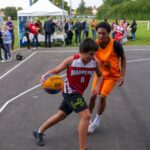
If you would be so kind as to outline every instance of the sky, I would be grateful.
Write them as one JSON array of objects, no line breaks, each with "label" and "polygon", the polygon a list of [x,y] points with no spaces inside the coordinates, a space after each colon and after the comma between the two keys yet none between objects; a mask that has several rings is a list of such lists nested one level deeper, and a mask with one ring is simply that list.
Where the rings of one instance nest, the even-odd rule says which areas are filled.
[{"label": "sky", "polygon": [[[9,6],[22,7],[24,9],[29,7],[29,0],[0,0],[0,8],[4,8]],[[95,6],[97,7],[101,5],[102,4],[102,0],[84,0],[86,4],[86,6]],[[67,1],[69,6],[70,6],[70,1],[71,1],[71,4],[73,9],[77,8],[79,4],[81,1],[81,0],[65,0],[66,1]]]}]

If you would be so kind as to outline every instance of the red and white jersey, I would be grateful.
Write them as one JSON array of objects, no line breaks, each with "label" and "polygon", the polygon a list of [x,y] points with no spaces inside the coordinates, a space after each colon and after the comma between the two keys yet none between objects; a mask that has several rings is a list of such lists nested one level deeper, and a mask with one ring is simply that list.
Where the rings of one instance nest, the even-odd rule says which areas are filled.
[{"label": "red and white jersey", "polygon": [[120,41],[118,40],[122,40],[119,38],[123,36],[125,31],[124,27],[120,26],[117,26],[115,33],[116,32],[115,40]]},{"label": "red and white jersey", "polygon": [[94,70],[95,72],[96,65],[96,61],[94,60],[92,60],[86,64],[83,64],[82,60],[81,59],[79,54],[75,54],[74,57],[74,61],[73,59],[72,63],[67,70],[67,75],[64,82],[64,87],[63,92],[66,93],[70,93],[68,94],[74,93],[78,93],[82,95],[84,91],[87,87],[90,79],[93,74]]}]

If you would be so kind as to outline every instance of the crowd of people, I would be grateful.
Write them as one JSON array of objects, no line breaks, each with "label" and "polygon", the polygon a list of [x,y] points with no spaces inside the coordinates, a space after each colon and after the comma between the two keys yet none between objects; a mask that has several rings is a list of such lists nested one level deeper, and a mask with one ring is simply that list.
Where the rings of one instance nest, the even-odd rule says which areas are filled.
[{"label": "crowd of people", "polygon": [[[81,41],[90,36],[90,31],[92,34],[92,39],[96,40],[97,34],[96,36],[96,31],[97,21],[93,18],[92,20],[84,19],[82,22],[78,17],[74,22],[70,19],[65,19],[64,23],[62,20],[57,20],[53,21],[52,17],[48,17],[46,21],[43,23],[38,19],[35,21],[34,19],[30,20],[27,21],[24,30],[24,35],[26,38],[26,45],[28,50],[39,48],[40,44],[39,34],[44,35],[44,47],[52,47],[52,42],[51,38],[54,33],[57,32],[62,33],[60,34],[65,34],[65,41],[66,45],[72,45],[74,42],[74,45],[80,45]],[[1,62],[4,62],[11,61],[11,52],[14,48],[14,26],[10,16],[9,18],[8,16],[8,21],[3,23],[2,27],[0,27],[0,56]],[[115,40],[121,42],[119,43],[124,44],[130,39],[134,41],[136,38],[137,23],[134,19],[130,26],[130,24],[124,19],[121,19],[119,23],[117,19],[115,19],[111,26],[111,31],[110,33]],[[3,57],[1,53],[1,52],[3,49]],[[107,22],[107,19],[105,19],[104,22]]]},{"label": "crowd of people", "polygon": [[[128,22],[127,23],[125,19],[120,20],[119,24],[117,19],[115,19],[115,20],[112,24],[112,32],[111,30],[112,36],[113,38],[118,41],[122,44],[125,44],[128,40],[129,39],[133,40],[133,42],[136,38],[136,33],[135,35],[137,28],[137,24],[135,20],[134,19],[132,23],[131,24],[131,26]],[[131,36],[130,34],[131,31]]]},{"label": "crowd of people", "polygon": [[[74,23],[71,19],[65,19],[65,21],[63,23],[61,20],[57,21],[53,21],[51,17],[47,17],[49,18],[44,22],[44,24],[43,26],[39,19],[35,24],[33,20],[29,23],[30,22],[27,22],[26,27],[26,33],[28,42],[27,43],[27,48],[30,49],[29,47],[31,39],[29,39],[29,33],[31,33],[33,34],[32,39],[32,47],[36,46],[37,48],[39,45],[38,34],[40,33],[45,35],[45,39],[44,44],[45,47],[51,47],[52,45],[51,40],[51,36],[57,31],[61,32],[65,31],[64,32],[66,36],[65,41],[66,45],[72,45],[73,43],[76,45],[79,45],[83,39],[84,39],[90,36],[89,32],[92,32],[92,38],[95,39],[96,39],[96,27],[97,23],[95,19],[93,19],[90,21],[86,19],[82,21],[80,21],[78,17]],[[129,38],[130,39],[135,40],[136,36],[135,35],[137,27],[136,21],[134,19],[131,25],[124,19],[120,20],[119,24],[117,19],[115,19],[115,20],[112,24],[111,29],[111,33],[113,38],[123,44],[125,44]],[[107,22],[107,18],[103,21]],[[36,41],[36,45],[34,44],[34,40]],[[131,34],[130,36],[130,32],[131,30]],[[74,43],[73,40],[73,38],[74,39]],[[34,31],[33,29],[34,27]]]}]

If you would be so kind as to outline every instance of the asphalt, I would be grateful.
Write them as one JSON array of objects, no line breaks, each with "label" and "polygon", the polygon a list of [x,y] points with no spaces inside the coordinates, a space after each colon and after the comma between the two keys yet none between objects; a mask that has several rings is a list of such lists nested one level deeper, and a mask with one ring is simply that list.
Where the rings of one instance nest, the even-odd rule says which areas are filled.
[{"label": "asphalt", "polygon": [[[51,95],[48,94],[39,87],[34,87],[40,84],[40,78],[43,73],[59,64],[65,58],[78,51],[78,48],[61,47],[48,49],[41,48],[33,51],[28,51],[25,49],[20,49],[13,54],[13,58],[11,62],[3,63],[0,62],[0,137],[0,150],[36,150],[40,149],[45,150],[78,150],[78,141],[77,128],[79,121],[79,117],[77,114],[73,113],[66,119],[55,126],[47,130],[44,137],[46,144],[44,147],[37,146],[32,134],[32,131],[42,123],[50,116],[56,112],[62,99],[61,94]],[[107,99],[107,107],[101,119],[100,127],[96,131],[94,134],[88,136],[88,150],[150,150],[150,97],[149,99],[150,91],[150,46],[126,46],[124,47],[127,60],[127,67],[125,83],[122,87],[115,87],[114,89]],[[20,61],[16,61],[15,57],[18,52],[24,56],[24,60]],[[88,103],[91,83],[90,84],[84,95]],[[94,118],[96,111],[95,109],[92,118]]]}]

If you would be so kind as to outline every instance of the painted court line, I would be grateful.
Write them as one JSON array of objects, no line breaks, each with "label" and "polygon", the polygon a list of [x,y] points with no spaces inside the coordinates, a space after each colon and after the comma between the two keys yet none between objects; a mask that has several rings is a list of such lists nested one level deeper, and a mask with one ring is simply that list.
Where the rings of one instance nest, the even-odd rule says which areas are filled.
[{"label": "painted court line", "polygon": [[[6,102],[5,103],[0,109],[0,113],[2,113],[4,109],[5,109],[8,104],[14,101],[18,98],[33,90],[41,86],[40,85],[40,84],[37,85],[21,93],[15,97],[11,99]],[[148,59],[140,59],[127,61],[127,63],[136,62],[145,61],[149,61],[150,59],[150,58],[146,58]],[[62,77],[67,76],[65,75],[67,74],[63,74],[63,75],[60,76]]]},{"label": "painted court line", "polygon": [[40,50],[42,51],[36,51],[39,53],[47,52],[51,53],[52,52],[57,53],[64,52],[68,53],[73,52],[78,52],[78,50],[65,50],[59,51],[61,50],[57,51],[53,51],[43,50],[44,51]]},{"label": "painted court line", "polygon": [[144,61],[149,61],[150,59],[150,58],[145,58],[147,59],[140,59],[127,61],[127,63],[131,62],[135,62]]},{"label": "painted court line", "polygon": [[149,51],[150,51],[150,49],[128,49],[126,50],[124,47],[125,51]]},{"label": "painted court line", "polygon": [[[33,90],[41,86],[41,84],[39,84],[21,93],[15,97],[11,99],[4,103],[4,104],[0,109],[0,113],[2,113],[2,112],[6,107],[8,104],[14,101],[18,98],[26,94],[27,93],[28,93]],[[65,77],[66,75],[67,74],[63,74],[62,76],[61,74],[61,77]]]},{"label": "painted court line", "polygon": [[0,80],[6,76],[7,75],[18,67],[30,58],[38,52],[35,52],[33,53],[20,63],[18,64],[14,67],[1,76],[0,75]]}]

